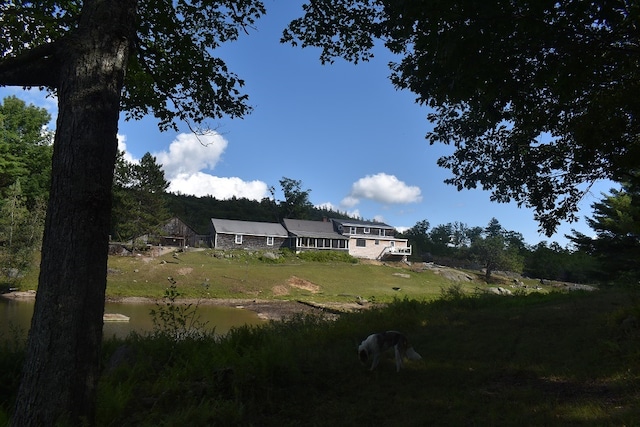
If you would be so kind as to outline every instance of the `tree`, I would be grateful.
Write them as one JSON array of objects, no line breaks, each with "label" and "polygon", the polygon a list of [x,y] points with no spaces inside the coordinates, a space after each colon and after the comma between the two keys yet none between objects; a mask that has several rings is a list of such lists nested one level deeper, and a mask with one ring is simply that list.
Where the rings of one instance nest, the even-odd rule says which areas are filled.
[{"label": "tree", "polygon": [[491,191],[491,200],[532,207],[542,230],[551,236],[561,220],[575,220],[579,202],[593,182],[605,178],[620,181],[630,179],[629,172],[640,167],[640,60],[640,4],[635,1],[602,0],[590,2],[475,0],[316,0],[304,5],[305,16],[293,21],[283,35],[282,41],[321,48],[320,59],[324,63],[340,57],[356,62],[371,59],[377,38],[399,59],[390,64],[392,84],[417,94],[417,102],[433,109],[428,117],[435,127],[426,135],[429,142],[455,145],[453,154],[438,159],[438,165],[450,169],[453,176],[444,181],[460,189],[481,187]]},{"label": "tree", "polygon": [[640,186],[634,183],[624,183],[620,189],[611,189],[609,195],[603,194],[603,200],[592,204],[593,218],[587,218],[587,223],[594,231],[597,236],[591,237],[573,230],[573,235],[567,236],[578,249],[598,259],[605,273],[604,280],[613,281],[619,280],[634,283],[640,279],[640,267],[637,262],[640,258]]},{"label": "tree", "polygon": [[410,243],[413,248],[413,253],[422,257],[424,261],[431,261],[430,253],[429,252],[431,244],[428,232],[430,227],[429,221],[425,219],[417,222],[414,226],[402,233],[410,242]]},{"label": "tree", "polygon": [[35,206],[38,200],[46,200],[49,190],[51,166],[52,146],[52,134],[45,128],[51,118],[49,113],[44,109],[31,105],[27,106],[25,102],[14,96],[5,97],[0,107],[0,196],[4,195],[11,185],[21,178],[22,195],[26,198],[26,203],[29,208]]},{"label": "tree", "polygon": [[309,199],[310,190],[301,190],[302,183],[301,181],[284,177],[279,181],[284,195],[285,200],[280,203],[280,209],[282,218],[307,219],[313,206]]},{"label": "tree", "polygon": [[451,242],[453,234],[453,227],[451,223],[446,224],[442,224],[432,228],[429,234],[432,245],[432,251],[434,255],[444,255],[449,253],[452,251]]},{"label": "tree", "polygon": [[482,237],[475,240],[472,244],[470,249],[473,257],[485,268],[485,280],[489,282],[493,272],[499,269],[504,269],[521,272],[523,268],[523,257],[519,252],[522,243],[522,239],[514,238],[520,233],[515,233],[504,229],[499,223],[498,219],[492,218],[485,229]]},{"label": "tree", "polygon": [[34,206],[30,212],[26,205],[26,199],[23,194],[19,178],[14,184],[9,187],[6,198],[0,201],[0,265],[4,276],[8,281],[15,282],[19,276],[30,268],[33,262],[33,256],[37,246],[41,241],[41,231],[43,226],[44,208],[42,204]]},{"label": "tree", "polygon": [[121,151],[117,157],[114,180],[112,218],[113,235],[120,241],[132,241],[132,250],[136,250],[136,239],[143,235],[157,235],[163,224],[169,217],[166,200],[163,195],[169,184],[164,177],[164,172],[154,156],[147,152],[138,163],[132,163],[125,160]]},{"label": "tree", "polygon": [[244,82],[229,71],[223,61],[210,53],[221,43],[236,39],[239,33],[264,13],[263,2],[256,0],[237,1],[223,0],[214,2],[194,0],[139,2],[135,0],[48,0],[40,2],[4,2],[0,7],[0,85],[47,87],[58,96],[58,113],[52,162],[52,182],[44,233],[39,283],[22,378],[12,422],[16,426],[67,424],[93,424],[101,346],[113,174],[117,148],[116,135],[120,110],[125,111],[127,118],[139,118],[151,113],[157,118],[161,129],[177,128],[177,122],[183,121],[194,127],[202,125],[207,118],[242,116],[248,112],[247,97],[239,91]]}]

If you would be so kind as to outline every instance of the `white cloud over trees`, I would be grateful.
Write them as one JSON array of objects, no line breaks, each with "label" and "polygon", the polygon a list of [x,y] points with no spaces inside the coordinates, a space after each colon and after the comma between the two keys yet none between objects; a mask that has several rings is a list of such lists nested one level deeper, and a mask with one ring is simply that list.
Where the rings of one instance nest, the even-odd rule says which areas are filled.
[{"label": "white cloud over trees", "polygon": [[384,173],[379,173],[374,175],[368,175],[363,178],[361,178],[352,185],[351,192],[341,201],[341,205],[350,208],[358,204],[362,199],[366,199],[386,204],[399,204],[420,202],[422,199],[420,187],[415,186],[411,186],[398,179],[395,175],[391,175]]}]

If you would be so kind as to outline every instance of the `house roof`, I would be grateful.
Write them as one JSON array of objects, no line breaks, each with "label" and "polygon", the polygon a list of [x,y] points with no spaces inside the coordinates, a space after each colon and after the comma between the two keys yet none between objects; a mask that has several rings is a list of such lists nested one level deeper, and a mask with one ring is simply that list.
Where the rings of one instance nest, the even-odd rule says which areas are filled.
[{"label": "house roof", "polygon": [[366,221],[350,219],[332,219],[330,220],[344,227],[371,227],[387,229],[394,229],[394,227],[384,223],[380,222]]},{"label": "house roof", "polygon": [[303,220],[293,219],[284,219],[283,222],[285,227],[291,235],[298,237],[306,237],[323,238],[347,240],[349,238],[334,231],[332,222]]},{"label": "house roof", "polygon": [[212,218],[211,221],[213,228],[216,233],[223,234],[256,235],[257,236],[282,237],[288,237],[288,233],[282,225],[278,223],[258,222],[220,219]]}]

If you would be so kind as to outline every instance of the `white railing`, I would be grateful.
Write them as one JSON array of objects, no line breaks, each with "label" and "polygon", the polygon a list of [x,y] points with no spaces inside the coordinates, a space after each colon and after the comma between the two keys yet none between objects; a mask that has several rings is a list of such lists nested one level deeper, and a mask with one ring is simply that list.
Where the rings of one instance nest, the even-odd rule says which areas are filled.
[{"label": "white railing", "polygon": [[390,246],[385,248],[383,255],[411,255],[411,246],[406,247]]}]

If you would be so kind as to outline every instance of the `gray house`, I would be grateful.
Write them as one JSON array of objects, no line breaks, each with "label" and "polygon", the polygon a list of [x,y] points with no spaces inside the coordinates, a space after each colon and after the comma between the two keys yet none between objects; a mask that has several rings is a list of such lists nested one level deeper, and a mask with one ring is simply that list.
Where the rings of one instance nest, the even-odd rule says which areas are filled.
[{"label": "gray house", "polygon": [[349,238],[338,233],[334,229],[332,222],[328,221],[315,221],[292,219],[284,219],[283,224],[289,234],[290,240],[290,248],[296,252],[312,250],[335,250],[349,252]]},{"label": "gray house", "polygon": [[234,220],[219,219],[211,218],[211,246],[215,249],[247,249],[258,250],[279,249],[288,246],[288,234],[284,227],[278,223],[258,222]]}]

